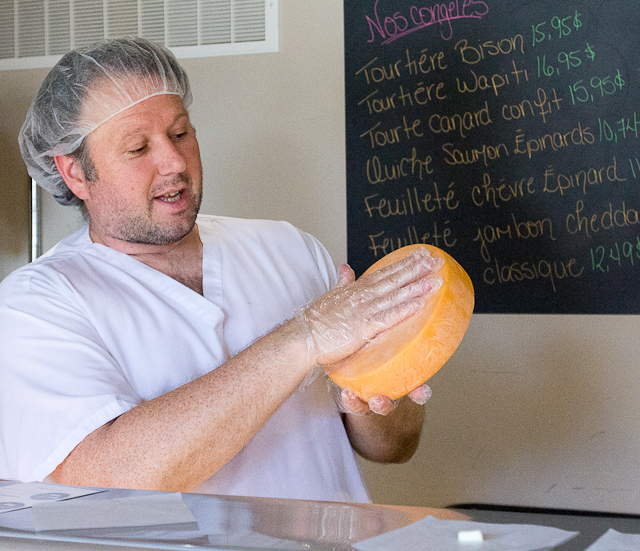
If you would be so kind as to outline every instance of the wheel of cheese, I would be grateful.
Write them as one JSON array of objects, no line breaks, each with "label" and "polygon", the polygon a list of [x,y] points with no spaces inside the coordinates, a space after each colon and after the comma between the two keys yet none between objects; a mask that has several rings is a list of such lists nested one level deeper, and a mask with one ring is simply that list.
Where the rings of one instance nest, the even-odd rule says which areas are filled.
[{"label": "wheel of cheese", "polygon": [[474,292],[472,283],[466,272],[449,254],[438,248],[428,245],[411,245],[399,249],[387,255],[371,266],[362,277],[402,259],[418,247],[426,247],[432,256],[444,258],[445,262],[438,274],[443,280],[443,286],[428,298],[423,310],[376,337],[348,358],[327,366],[330,378],[342,388],[349,388],[365,401],[378,394],[382,394],[392,399],[400,398],[425,382],[443,366],[457,349],[467,329],[474,307]]}]

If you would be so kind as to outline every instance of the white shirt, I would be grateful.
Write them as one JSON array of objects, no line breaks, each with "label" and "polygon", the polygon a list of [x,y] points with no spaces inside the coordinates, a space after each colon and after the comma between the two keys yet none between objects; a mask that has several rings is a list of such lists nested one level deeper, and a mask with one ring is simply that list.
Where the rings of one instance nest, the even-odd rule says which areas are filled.
[{"label": "white shirt", "polygon": [[[86,227],[69,237],[37,261],[14,272],[0,284],[0,478],[16,478],[24,481],[41,480],[52,472],[89,433],[144,401],[150,400],[211,371],[335,284],[335,270],[325,249],[315,239],[286,223],[201,216],[197,221],[203,245],[203,296],[127,255],[91,241]],[[251,441],[230,462],[197,488],[195,492],[303,499],[369,501],[338,411],[323,379],[317,379],[309,388],[295,391]]]}]

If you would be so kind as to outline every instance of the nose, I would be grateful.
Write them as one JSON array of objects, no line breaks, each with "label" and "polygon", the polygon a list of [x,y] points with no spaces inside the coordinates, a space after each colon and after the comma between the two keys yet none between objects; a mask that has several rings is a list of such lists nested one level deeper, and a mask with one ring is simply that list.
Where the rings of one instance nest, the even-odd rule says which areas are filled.
[{"label": "nose", "polygon": [[156,151],[156,160],[158,171],[161,175],[179,174],[185,171],[187,167],[186,157],[183,153],[169,137],[166,137]]}]

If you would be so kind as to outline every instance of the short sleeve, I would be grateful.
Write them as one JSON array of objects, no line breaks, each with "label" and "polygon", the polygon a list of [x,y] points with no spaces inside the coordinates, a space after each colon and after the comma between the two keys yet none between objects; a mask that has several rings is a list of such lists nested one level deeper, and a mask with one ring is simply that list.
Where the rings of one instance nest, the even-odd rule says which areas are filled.
[{"label": "short sleeve", "polygon": [[87,435],[106,423],[137,405],[140,401],[80,306],[75,302],[73,285],[61,275],[49,270],[46,278],[41,272],[28,269],[10,275],[0,287],[0,477],[14,478],[25,481],[38,481],[50,474]]}]

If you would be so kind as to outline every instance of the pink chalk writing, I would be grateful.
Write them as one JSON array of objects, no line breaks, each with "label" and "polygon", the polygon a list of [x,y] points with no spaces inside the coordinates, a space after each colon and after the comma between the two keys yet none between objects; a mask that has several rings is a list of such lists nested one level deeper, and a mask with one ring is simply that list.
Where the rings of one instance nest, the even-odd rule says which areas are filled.
[{"label": "pink chalk writing", "polygon": [[436,2],[429,6],[406,6],[403,11],[396,11],[392,13],[393,7],[385,14],[384,6],[379,6],[384,0],[376,0],[374,6],[374,13],[372,17],[365,15],[365,19],[370,31],[369,44],[378,40],[383,44],[387,44],[416,31],[436,25],[441,25],[441,37],[445,40],[450,40],[453,35],[453,21],[460,19],[480,19],[489,13],[489,7],[486,1],[478,0],[454,0],[447,2]]}]

